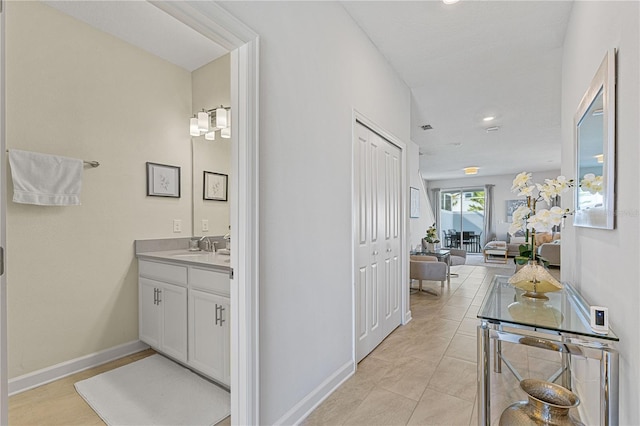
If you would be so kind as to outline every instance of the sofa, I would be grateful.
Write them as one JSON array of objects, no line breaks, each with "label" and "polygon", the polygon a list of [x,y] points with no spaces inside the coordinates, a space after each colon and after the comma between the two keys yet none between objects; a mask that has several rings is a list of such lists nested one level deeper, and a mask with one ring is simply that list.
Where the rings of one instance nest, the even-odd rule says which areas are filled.
[{"label": "sofa", "polygon": [[537,255],[548,261],[548,265],[555,266],[560,266],[561,254],[561,249],[560,240],[556,240],[550,243],[544,243],[539,246],[537,251]]},{"label": "sofa", "polygon": [[[519,255],[519,246],[526,243],[524,234],[517,234],[514,236],[509,235],[509,240],[507,244],[507,256],[514,257]],[[541,245],[554,242],[560,240],[560,235],[559,231],[554,233],[537,233],[535,242],[536,248],[539,248]]]}]

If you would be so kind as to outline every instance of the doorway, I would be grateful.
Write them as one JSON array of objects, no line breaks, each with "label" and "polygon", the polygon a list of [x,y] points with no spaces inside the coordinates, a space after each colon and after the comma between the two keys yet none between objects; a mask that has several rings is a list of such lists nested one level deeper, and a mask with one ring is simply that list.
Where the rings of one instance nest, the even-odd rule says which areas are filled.
[{"label": "doorway", "polygon": [[[232,266],[234,273],[231,295],[232,311],[232,350],[237,361],[232,366],[231,380],[232,392],[231,396],[233,422],[240,424],[259,424],[258,401],[258,350],[257,341],[258,271],[257,234],[258,212],[255,207],[257,198],[257,155],[258,135],[257,131],[258,57],[258,36],[238,21],[222,8],[211,2],[154,2],[153,4],[179,21],[211,39],[231,52],[232,107],[235,111],[232,132],[236,137],[232,152],[232,172],[238,178],[233,180],[230,190],[234,195],[231,206],[231,224],[235,232],[235,243],[232,247]],[[1,275],[0,296],[0,424],[7,424],[7,405],[8,393],[6,323],[7,304],[5,294],[5,276]],[[5,57],[4,42],[6,23],[6,8],[1,15],[0,27],[2,71],[0,108],[1,142],[1,152],[5,156],[5,74]],[[2,193],[0,201],[0,240],[4,248],[6,218],[4,211],[6,205],[5,172],[0,174]],[[7,164],[3,157],[2,165]]]},{"label": "doorway", "polygon": [[485,193],[484,188],[467,188],[459,189],[440,190],[440,222],[441,240],[445,247],[465,249],[468,253],[480,253],[483,246],[483,234],[485,207]]}]

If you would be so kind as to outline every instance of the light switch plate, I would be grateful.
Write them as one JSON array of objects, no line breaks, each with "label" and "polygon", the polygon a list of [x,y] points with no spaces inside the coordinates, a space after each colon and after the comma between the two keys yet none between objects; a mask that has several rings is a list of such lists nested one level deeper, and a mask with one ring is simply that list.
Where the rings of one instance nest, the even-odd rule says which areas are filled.
[{"label": "light switch plate", "polygon": [[179,219],[174,219],[173,222],[173,231],[174,233],[178,233],[182,232],[181,225],[181,220]]},{"label": "light switch plate", "polygon": [[209,231],[209,224],[208,219],[202,219],[202,225],[201,227],[203,232],[205,232]]},{"label": "light switch plate", "polygon": [[608,334],[608,308],[599,306],[590,306],[590,325],[593,331],[600,334]]}]

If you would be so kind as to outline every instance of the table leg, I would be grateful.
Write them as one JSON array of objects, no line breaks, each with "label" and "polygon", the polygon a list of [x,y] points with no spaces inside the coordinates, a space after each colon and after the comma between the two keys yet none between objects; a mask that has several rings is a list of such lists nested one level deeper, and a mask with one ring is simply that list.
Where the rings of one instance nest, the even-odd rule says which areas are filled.
[{"label": "table leg", "polygon": [[490,340],[488,324],[484,321],[477,327],[477,358],[478,362],[477,366],[478,370],[477,374],[478,386],[477,390],[478,412],[478,425],[483,426],[490,426],[491,421],[490,406],[490,373],[489,369],[490,361]]},{"label": "table leg", "polygon": [[501,341],[497,339],[496,339],[494,343],[494,372],[497,373],[501,373],[502,360],[501,355],[502,354]]},{"label": "table leg", "polygon": [[603,351],[601,361],[601,370],[600,374],[601,378],[600,399],[601,404],[600,411],[600,424],[606,426],[619,425],[618,414],[618,367],[619,361],[617,352]]}]

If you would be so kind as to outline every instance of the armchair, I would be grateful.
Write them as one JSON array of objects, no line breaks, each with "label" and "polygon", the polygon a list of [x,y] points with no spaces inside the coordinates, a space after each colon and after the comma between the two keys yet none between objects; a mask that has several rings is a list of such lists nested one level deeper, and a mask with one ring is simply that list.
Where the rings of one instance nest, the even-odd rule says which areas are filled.
[{"label": "armchair", "polygon": [[410,256],[410,280],[419,280],[419,287],[417,291],[429,293],[438,296],[440,295],[436,292],[428,289],[423,289],[422,284],[422,280],[433,281],[440,281],[443,288],[444,282],[447,278],[447,266],[444,262],[439,262],[436,257],[430,256],[424,256]]},{"label": "armchair", "polygon": [[[456,249],[452,248],[451,250],[450,248],[450,266],[464,265],[466,263],[467,251],[462,249]],[[458,274],[456,273],[450,273],[451,276],[458,276]]]},{"label": "armchair", "polygon": [[541,257],[548,261],[548,264],[554,266],[560,266],[561,256],[561,251],[560,240],[556,240],[555,242],[551,243],[545,243],[541,244],[538,248],[537,254]]}]

